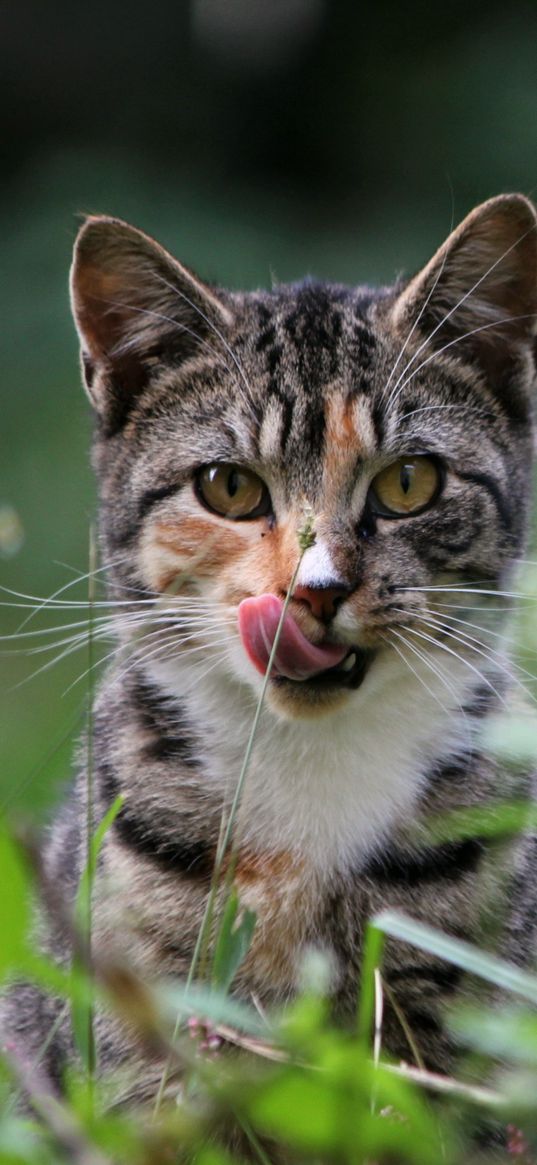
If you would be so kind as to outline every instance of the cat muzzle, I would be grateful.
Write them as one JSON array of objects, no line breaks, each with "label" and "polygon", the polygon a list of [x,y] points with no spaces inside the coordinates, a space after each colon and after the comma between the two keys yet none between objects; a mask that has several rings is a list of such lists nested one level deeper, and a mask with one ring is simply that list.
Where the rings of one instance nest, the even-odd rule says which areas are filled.
[{"label": "cat muzzle", "polygon": [[[356,647],[331,643],[315,645],[308,640],[290,614],[286,612],[282,621],[279,636],[271,665],[271,675],[276,679],[284,679],[300,683],[312,683],[316,686],[336,686],[357,687],[365,674],[372,653]],[[272,593],[242,600],[238,609],[238,625],[242,643],[248,657],[258,672],[265,676],[282,616],[284,602]]]}]

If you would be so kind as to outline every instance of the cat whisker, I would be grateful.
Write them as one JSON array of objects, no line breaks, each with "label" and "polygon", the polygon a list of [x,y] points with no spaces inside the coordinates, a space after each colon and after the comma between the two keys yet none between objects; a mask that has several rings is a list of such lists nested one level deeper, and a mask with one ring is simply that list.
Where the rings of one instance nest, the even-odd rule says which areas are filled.
[{"label": "cat whisker", "polygon": [[[440,682],[454,699],[454,706],[451,712],[451,716],[460,715],[460,721],[465,733],[467,746],[470,751],[473,746],[473,736],[466,709],[461,701],[460,694],[446,676],[446,672],[438,660],[432,661],[431,655],[426,646],[421,651],[415,643],[411,643],[405,636],[404,640],[407,646],[440,681]],[[409,628],[403,628],[402,631],[409,630]]]},{"label": "cat whisker", "polygon": [[91,623],[86,619],[61,625],[55,625],[45,628],[38,628],[27,631],[18,630],[14,632],[0,636],[0,642],[17,642],[20,640],[29,640],[74,630],[78,628],[84,628],[88,629],[89,625],[96,626],[106,625],[115,626],[117,616],[101,616]]},{"label": "cat whisker", "polygon": [[[457,603],[444,603],[434,600],[436,609],[440,612],[442,610],[453,610],[486,613],[498,613],[506,615],[506,606],[497,606],[486,604],[472,605]],[[515,604],[509,608],[510,613],[515,615],[520,612],[533,610],[536,600],[525,603],[519,603]]]},{"label": "cat whisker", "polygon": [[[73,572],[76,577],[72,579],[54,594],[53,598],[69,587],[91,579],[97,582],[99,586],[107,587],[107,580],[103,576],[106,571],[110,571],[131,561],[131,556],[125,556],[113,559],[92,571],[83,573],[71,564],[55,560],[55,564]],[[159,592],[151,592],[148,588],[120,582],[116,578],[113,582],[114,589],[135,594],[142,594],[146,597],[151,594],[155,595]]]},{"label": "cat whisker", "polygon": [[15,691],[19,689],[34,680],[40,675],[50,670],[65,659],[80,649],[80,647],[85,645],[86,639],[83,643],[77,642],[69,646],[55,658],[46,662],[29,676],[25,677],[12,687],[9,691]]},{"label": "cat whisker", "polygon": [[249,399],[254,400],[253,393],[243,368],[235,353],[224,336],[211,319],[203,312],[199,306],[195,303],[181,290],[168,282],[163,276],[156,274],[156,278],[160,282],[189,305],[203,320],[215,334],[224,346],[235,366],[246,388]]},{"label": "cat whisker", "polygon": [[[436,277],[428,294],[421,307],[419,312],[410,328],[406,338],[394,363],[383,391],[383,396],[386,396],[391,383],[392,379],[412,337],[418,326],[433,296],[439,281],[443,273],[450,250],[446,248],[446,251]],[[410,363],[407,363],[407,369]]]},{"label": "cat whisker", "polygon": [[428,586],[404,586],[396,585],[395,590],[399,592],[410,592],[419,593],[442,592],[448,594],[456,594],[460,595],[471,594],[475,594],[489,596],[496,598],[521,599],[528,599],[528,595],[523,592],[510,591],[495,589],[478,588],[472,585],[460,584],[450,586],[445,584],[436,584]]},{"label": "cat whisker", "polygon": [[455,411],[460,415],[462,411],[463,414],[470,413],[482,418],[485,414],[483,410],[465,403],[458,403],[456,404],[447,404],[423,406],[412,410],[401,417],[399,421],[400,424],[405,423],[417,414],[434,411]]},{"label": "cat whisker", "polygon": [[[79,573],[75,579],[71,579],[59,588],[48,598],[43,598],[41,602],[37,604],[34,610],[28,614],[21,624],[19,630],[22,630],[27,623],[31,620],[33,616],[39,613],[40,609],[56,599],[67,590],[77,584],[94,579],[101,574],[109,569],[109,564],[104,564],[86,573]],[[119,560],[119,564],[128,560],[125,557]]]},{"label": "cat whisker", "polygon": [[[390,628],[390,635],[395,635],[440,681],[455,699],[457,707],[463,714],[464,720],[466,718],[457,693],[451,684],[449,684],[442,672],[425,653],[420,651],[415,644],[411,643],[404,635],[405,628]],[[388,639],[418,680],[436,702],[448,716],[453,716],[453,709],[448,709],[435,692],[428,686],[423,678],[415,670],[410,663],[402,654],[395,643]]]},{"label": "cat whisker", "polygon": [[[0,653],[1,657],[16,655],[22,657],[28,657],[42,654],[62,648],[72,644],[78,644],[82,647],[87,644],[90,637],[85,633],[79,633],[50,643],[42,644],[36,646],[16,649],[3,649]],[[100,632],[95,632],[93,638],[97,639],[102,637]]]},{"label": "cat whisker", "polygon": [[192,683],[185,683],[184,694],[188,693],[205,679],[208,675],[221,666],[226,659],[226,651],[222,651],[216,655],[216,658],[201,672],[197,672],[192,677]]},{"label": "cat whisker", "polygon": [[535,319],[535,313],[526,313],[521,315],[505,317],[499,320],[488,322],[470,330],[461,335],[456,337],[433,352],[424,360],[401,382],[397,382],[400,386],[397,392],[392,393],[387,407],[392,408],[404,389],[420,371],[432,361],[436,359],[449,349],[474,335],[493,328],[497,328],[505,324],[509,324],[526,319]]},{"label": "cat whisker", "polygon": [[[101,298],[101,302],[107,304],[111,307],[118,307],[131,312],[152,318],[171,324],[175,331],[180,331],[192,337],[200,347],[206,348],[211,356],[219,363],[233,376],[233,371],[225,360],[223,354],[216,349],[205,339],[186,325],[162,312],[158,312],[153,309],[139,307],[133,304]],[[114,355],[121,355],[139,346],[139,338],[135,336],[130,340],[125,340],[114,348]],[[177,290],[163,280],[166,285],[172,287],[173,291]]]},{"label": "cat whisker", "polygon": [[5,587],[0,587],[1,591],[21,600],[22,602],[0,601],[0,606],[8,608],[25,609],[34,611],[47,610],[82,610],[91,611],[96,610],[125,608],[129,610],[135,608],[150,608],[159,609],[159,603],[174,601],[183,608],[205,610],[210,604],[199,596],[184,596],[179,592],[175,595],[168,593],[155,592],[153,596],[141,599],[120,599],[84,600],[63,600],[52,598],[45,599],[41,596],[34,596]]},{"label": "cat whisker", "polygon": [[[123,679],[137,666],[141,666],[145,667],[150,662],[154,662],[162,654],[166,651],[170,651],[171,657],[175,657],[179,655],[183,658],[189,658],[201,651],[207,654],[208,648],[207,644],[203,644],[183,650],[181,645],[176,642],[158,644],[158,647],[142,654],[141,651],[143,644],[139,645],[140,656],[134,660],[128,668],[124,669],[118,673],[118,678]],[[211,641],[210,648],[229,643],[229,637]],[[134,649],[133,654],[137,654],[138,649]]]},{"label": "cat whisker", "polygon": [[[203,619],[195,630],[190,626],[184,627],[184,621],[178,621],[175,616],[152,617],[149,622],[146,614],[131,616],[126,619],[124,615],[120,616],[121,628],[124,632],[133,631],[139,636],[135,644],[130,640],[120,642],[111,652],[93,661],[92,665],[68,687],[67,691],[95,668],[114,658],[118,652],[126,652],[136,650],[140,644],[156,636],[170,631],[176,646],[198,637],[199,633],[204,630],[214,631],[230,625],[226,620],[209,623]],[[18,654],[31,656],[62,648],[61,652],[14,686],[14,690],[33,680],[43,673],[91,643],[96,645],[117,635],[118,625],[118,615],[103,617],[103,623],[98,626],[88,622],[84,631],[54,642],[14,652],[2,652],[2,654]],[[21,633],[21,637],[37,635],[42,632]],[[57,628],[46,629],[45,634],[62,630]],[[185,637],[185,630],[192,632]],[[160,626],[154,627],[156,621]]]},{"label": "cat whisker", "polygon": [[413,627],[407,629],[411,634],[430,643],[433,647],[443,651],[461,662],[470,670],[488,687],[493,691],[503,705],[507,705],[503,694],[499,692],[488,676],[484,674],[470,661],[458,652],[454,650],[446,644],[430,635]]},{"label": "cat whisker", "polygon": [[[115,617],[100,626],[84,623],[85,630],[58,640],[34,646],[0,650],[0,655],[22,655],[29,656],[51,651],[71,643],[78,643],[83,646],[91,641],[95,641],[117,636],[117,626]],[[17,640],[29,637],[47,635],[53,632],[68,630],[68,628],[52,628],[33,632],[19,633],[11,637],[4,638]],[[128,625],[128,629],[138,633],[147,625],[144,620]],[[156,634],[158,631],[149,631],[145,634]],[[169,626],[169,620],[165,624]]]},{"label": "cat whisker", "polygon": [[466,634],[460,630],[454,630],[448,627],[444,621],[430,616],[419,616],[419,621],[429,626],[431,630],[440,630],[452,640],[482,656],[506,674],[510,682],[516,682],[531,700],[535,700],[534,696],[527,690],[526,686],[513,671],[523,675],[533,682],[537,682],[537,677],[513,660],[509,659],[510,671],[505,665],[507,657],[505,653],[499,652],[475,637]]},{"label": "cat whisker", "polygon": [[[13,642],[17,643],[21,640],[31,640],[76,630],[81,627],[80,637],[84,639],[101,632],[117,634],[118,631],[127,632],[131,629],[135,631],[145,626],[152,627],[157,623],[162,626],[169,625],[179,626],[184,629],[223,626],[229,625],[229,621],[225,616],[201,615],[185,615],[180,612],[175,613],[159,612],[134,612],[117,614],[102,615],[61,625],[56,624],[46,628],[38,628],[27,631],[18,631],[0,636],[0,642]],[[49,644],[38,650],[47,650],[52,648],[55,644]]]},{"label": "cat whisker", "polygon": [[[1,585],[0,590],[20,600],[25,600],[25,607],[34,610],[46,609],[50,606],[50,609],[97,609],[115,607],[131,607],[136,604],[154,605],[156,600],[152,596],[145,599],[133,599],[117,600],[113,599],[99,600],[77,600],[69,599],[65,600],[52,597],[45,599],[41,596],[37,596],[14,590]],[[20,607],[23,603],[11,603],[6,601],[0,603],[0,605]]]},{"label": "cat whisker", "polygon": [[[402,631],[391,628],[389,636],[383,634],[382,638],[394,648],[398,654],[413,673],[417,680],[425,689],[434,701],[439,703],[443,711],[448,712],[446,706],[440,701],[438,697],[427,684],[423,678],[417,673],[415,669],[405,657],[402,651],[395,642],[393,642],[392,636],[394,636],[399,640],[422,662],[426,662],[424,655],[412,644],[407,640]],[[435,669],[431,668],[434,673],[439,676],[439,674]]]},{"label": "cat whisker", "polygon": [[[433,616],[441,620],[447,620],[451,623],[461,624],[470,628],[481,632],[485,635],[489,635],[502,641],[507,640],[507,631],[497,631],[492,628],[486,627],[452,615],[445,615],[433,608],[433,609],[426,612],[427,617]],[[484,612],[495,611],[500,609],[487,607],[485,608],[474,608]]]},{"label": "cat whisker", "polygon": [[[431,620],[443,628],[448,624],[455,623],[482,632],[484,636],[489,635],[503,642],[506,640],[507,634],[505,630],[501,632],[496,631],[492,628],[485,627],[452,615],[444,615],[435,609],[428,608],[425,610],[416,609],[412,610],[404,607],[398,608],[394,606],[393,611],[401,615],[410,616],[418,621],[422,620],[426,622]],[[490,608],[477,608],[482,611],[488,612]],[[460,610],[459,606],[454,608]],[[479,639],[475,641],[482,643]]]}]

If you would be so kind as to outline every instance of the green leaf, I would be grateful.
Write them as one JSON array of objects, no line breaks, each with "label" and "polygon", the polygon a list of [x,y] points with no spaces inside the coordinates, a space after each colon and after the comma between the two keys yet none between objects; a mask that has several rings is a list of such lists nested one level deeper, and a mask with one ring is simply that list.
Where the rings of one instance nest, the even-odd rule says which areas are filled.
[{"label": "green leaf", "polygon": [[[75,919],[80,936],[87,946],[88,960],[91,961],[92,890],[99,854],[106,834],[120,810],[124,800],[122,796],[118,796],[113,803],[97,827],[91,840],[86,865],[81,876],[75,901]],[[93,1029],[93,999],[91,994],[85,998],[77,993],[71,1000],[71,1018],[74,1041],[89,1077],[94,1073],[96,1055]],[[85,972],[79,960],[76,956],[73,960],[73,970],[75,974]]]},{"label": "green leaf", "polygon": [[0,983],[12,972],[23,970],[29,957],[27,939],[30,917],[29,894],[29,876],[21,852],[3,827],[0,831],[0,913]]},{"label": "green leaf", "polygon": [[221,1148],[214,1145],[205,1145],[196,1151],[196,1165],[237,1165],[237,1159],[229,1155]]},{"label": "green leaf", "polygon": [[256,922],[256,914],[247,908],[243,910],[239,921],[237,921],[240,909],[240,904],[237,891],[233,890],[228,898],[220,927],[213,965],[213,983],[225,991],[229,990],[237,971],[248,951],[250,946]]},{"label": "green leaf", "polygon": [[512,801],[453,811],[438,817],[428,823],[428,832],[433,841],[461,840],[477,837],[502,837],[515,836],[523,831],[537,829],[537,807],[534,802],[522,801]]},{"label": "green leaf", "polygon": [[470,1007],[459,1007],[449,1015],[449,1026],[464,1043],[479,1051],[507,1061],[537,1066],[537,1015],[532,1011],[511,1008],[497,1012]]},{"label": "green leaf", "polygon": [[537,977],[519,969],[514,965],[486,953],[466,942],[451,937],[425,924],[416,921],[397,911],[383,911],[373,919],[374,925],[386,934],[439,957],[499,987],[510,991],[537,1004]]},{"label": "green leaf", "polygon": [[29,1121],[8,1115],[0,1122],[0,1165],[48,1165],[52,1165],[53,1161],[56,1156],[47,1144],[38,1127]]},{"label": "green leaf", "polygon": [[384,1159],[384,1150],[410,1148],[408,1161],[437,1165],[441,1158],[436,1126],[421,1095],[406,1082],[382,1070],[377,1071],[363,1054],[363,1048],[355,1042],[345,1044],[343,1036],[339,1033],[332,1048],[332,1062],[325,1067],[316,1062],[311,1068],[287,1067],[278,1071],[258,1089],[249,1104],[249,1114],[261,1130],[299,1150],[309,1152],[334,1153],[346,1160],[365,1161],[371,1152],[372,1160]]},{"label": "green leaf", "polygon": [[[324,1151],[341,1146],[340,1125],[340,1110],[337,1093],[320,1075],[289,1069],[277,1074],[272,1082],[267,1083],[258,1096],[251,1102],[250,1113],[256,1123],[266,1132],[281,1137],[290,1144],[300,1149]],[[360,1115],[357,1108],[356,1117]]]}]

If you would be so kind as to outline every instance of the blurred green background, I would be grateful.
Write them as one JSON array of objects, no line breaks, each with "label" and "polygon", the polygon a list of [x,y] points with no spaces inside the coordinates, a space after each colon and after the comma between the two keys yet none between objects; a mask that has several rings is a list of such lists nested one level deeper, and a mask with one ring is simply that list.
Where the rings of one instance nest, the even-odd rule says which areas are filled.
[{"label": "blurred green background", "polygon": [[[153,7],[135,0],[127,6],[22,0],[1,14],[2,74],[1,294],[2,348],[0,487],[0,582],[21,592],[45,597],[88,568],[88,531],[95,503],[88,453],[91,418],[79,381],[76,346],[66,291],[70,251],[81,212],[101,212],[119,215],[144,228],[205,277],[235,287],[250,287],[312,274],[337,280],[382,282],[420,266],[472,205],[502,190],[537,190],[537,3],[449,2],[443,5],[342,0],[163,0]],[[68,776],[72,736],[87,694],[87,678],[70,686],[88,667],[84,651],[31,679],[49,656],[0,656],[1,734],[0,807],[42,810],[54,789]],[[26,612],[3,608],[3,633],[16,628]],[[46,626],[40,615],[26,628]],[[84,583],[71,593],[85,596]]]}]

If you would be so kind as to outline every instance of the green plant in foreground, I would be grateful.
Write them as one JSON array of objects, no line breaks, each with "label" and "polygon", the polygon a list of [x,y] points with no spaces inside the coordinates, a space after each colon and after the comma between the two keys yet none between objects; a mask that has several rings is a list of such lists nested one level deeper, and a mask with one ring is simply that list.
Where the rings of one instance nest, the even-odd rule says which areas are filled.
[{"label": "green plant in foreground", "polygon": [[[230,975],[241,953],[226,939],[217,964],[220,981],[203,986],[168,984],[147,989],[160,1030],[172,1032],[174,1015],[180,1015],[174,1051],[182,1066],[182,1082],[174,1084],[175,1104],[163,1106],[157,1121],[149,1120],[147,1111],[106,1112],[106,1093],[97,1087],[91,1104],[83,1075],[69,1079],[67,1100],[58,1107],[40,1087],[39,1067],[29,1080],[17,1060],[16,1049],[7,1048],[4,1059],[10,1075],[32,1092],[39,1117],[37,1122],[16,1115],[6,1089],[4,1114],[0,1122],[0,1162],[45,1163],[65,1159],[98,1165],[104,1162],[225,1161],[230,1125],[240,1130],[241,1150],[267,1161],[282,1153],[294,1160],[372,1163],[396,1160],[412,1165],[471,1162],[468,1138],[485,1118],[521,1128],[527,1144],[537,1153],[537,1017],[528,1005],[537,999],[537,978],[398,914],[385,913],[370,928],[355,1032],[343,1031],[333,1025],[323,989],[323,975],[311,976],[302,996],[282,1014],[264,1015],[226,994]],[[454,963],[509,993],[510,1002],[499,1008],[485,1007],[454,1011],[451,1023],[464,1044],[483,1059],[488,1077],[491,1064],[501,1058],[502,1068],[485,1087],[457,1080],[432,1078],[419,1070],[373,1060],[371,1035],[377,1001],[372,970],[382,972],[382,935],[413,944]],[[37,959],[12,921],[27,911],[31,877],[18,848],[5,840],[0,850],[3,871],[9,869],[15,898],[0,903],[0,921],[12,928],[13,944],[3,952],[2,968],[45,981],[44,961]],[[82,985],[57,974],[53,984],[75,1007]],[[437,1095],[433,1108],[428,1097]]]}]

